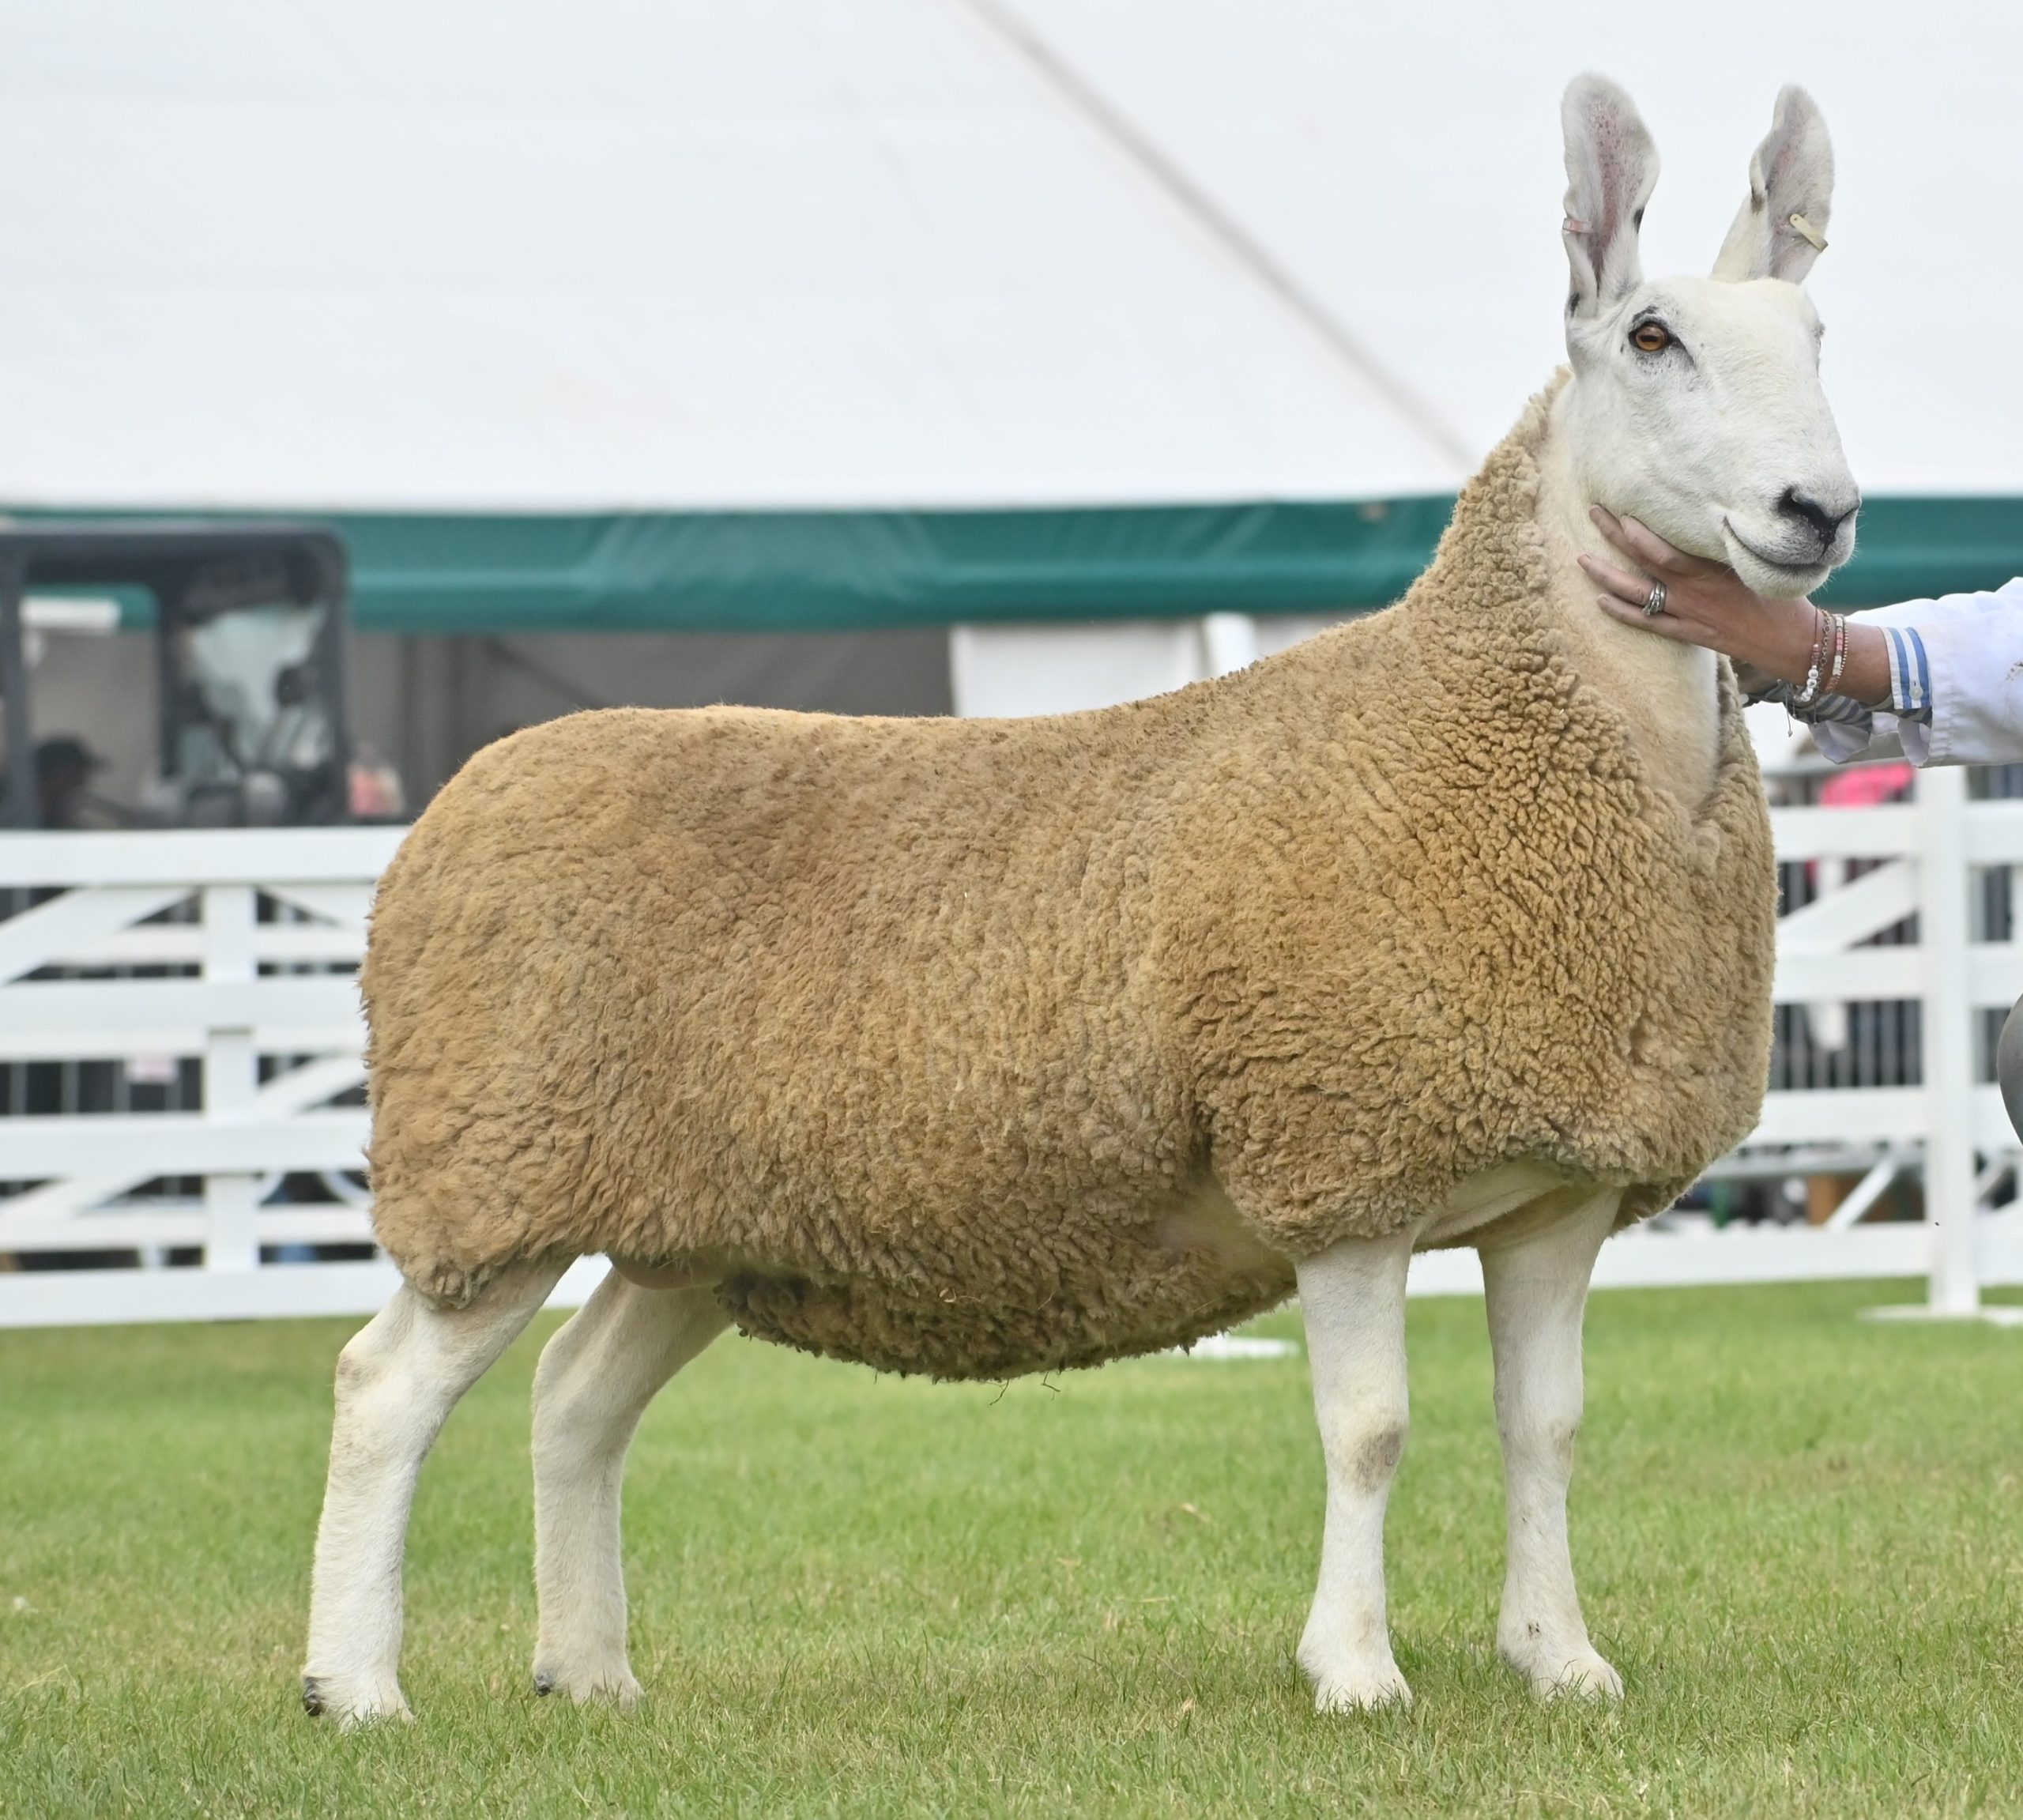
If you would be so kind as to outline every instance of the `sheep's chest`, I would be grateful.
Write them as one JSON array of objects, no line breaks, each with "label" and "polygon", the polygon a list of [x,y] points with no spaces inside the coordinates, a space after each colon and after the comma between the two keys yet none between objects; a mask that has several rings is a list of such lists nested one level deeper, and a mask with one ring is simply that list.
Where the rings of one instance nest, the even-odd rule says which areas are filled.
[{"label": "sheep's chest", "polygon": [[[1525,1159],[1572,1178],[1626,1184],[1625,1219],[1653,1212],[1756,1124],[1767,1067],[1776,878],[1761,786],[1731,688],[1724,684],[1721,762],[1714,791],[1690,812],[1648,787],[1620,715],[1547,651],[1532,670],[1482,670],[1479,710],[1444,723],[1437,765],[1414,729],[1358,713],[1346,693],[1324,721],[1338,745],[1309,741],[1273,759],[1249,820],[1232,817],[1210,857],[1181,866],[1173,889],[1175,993],[1219,1172],[1238,1203],[1286,1250],[1302,1256],[1341,1238],[1391,1231],[1419,1217],[1457,1181]],[[1310,836],[1328,827],[1355,832],[1332,845]]]}]

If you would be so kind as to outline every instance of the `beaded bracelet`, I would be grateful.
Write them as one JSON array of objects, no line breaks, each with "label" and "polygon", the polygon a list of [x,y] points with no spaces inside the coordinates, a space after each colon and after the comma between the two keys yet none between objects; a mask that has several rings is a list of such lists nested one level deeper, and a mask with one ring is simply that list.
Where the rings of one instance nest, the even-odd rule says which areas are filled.
[{"label": "beaded bracelet", "polygon": [[1794,706],[1812,707],[1819,698],[1831,633],[1829,621],[1833,617],[1816,606],[1813,609],[1815,615],[1814,636],[1806,677],[1802,688],[1791,699]]}]

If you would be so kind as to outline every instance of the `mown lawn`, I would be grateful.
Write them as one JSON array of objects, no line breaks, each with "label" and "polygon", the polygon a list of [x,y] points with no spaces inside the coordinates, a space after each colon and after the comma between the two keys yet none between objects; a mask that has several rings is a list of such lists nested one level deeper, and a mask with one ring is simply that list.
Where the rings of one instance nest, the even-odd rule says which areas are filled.
[{"label": "mown lawn", "polygon": [[1855,1310],[1908,1289],[1838,1287],[1598,1295],[1589,1313],[1589,1414],[1577,1490],[1576,1545],[1592,1630],[1629,1686],[1621,1710],[1536,1707],[1493,1657],[1501,1562],[1500,1493],[1479,1305],[1422,1301],[1411,1310],[1415,1431],[1392,1510],[1390,1575],[1399,1657],[1418,1696],[1409,1713],[1317,1719],[1290,1660],[1317,1557],[1321,1482],[1302,1361],[1150,1360],[1003,1391],[898,1382],[727,1338],[683,1376],[650,1412],[634,1452],[627,1505],[635,1657],[649,1701],[632,1716],[536,1700],[527,1671],[533,1629],[526,1400],[539,1334],[522,1341],[458,1411],[424,1481],[411,1550],[406,1686],[420,1722],[346,1736],[302,1713],[295,1684],[333,1358],[350,1323],[0,1335],[0,1812],[11,1814],[1724,1814],[2023,1812],[2023,1332],[1858,1322]]}]

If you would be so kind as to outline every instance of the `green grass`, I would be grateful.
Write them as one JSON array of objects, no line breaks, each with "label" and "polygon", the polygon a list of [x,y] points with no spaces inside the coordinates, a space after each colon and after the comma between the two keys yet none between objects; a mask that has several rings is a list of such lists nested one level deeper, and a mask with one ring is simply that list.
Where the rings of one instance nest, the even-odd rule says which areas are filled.
[{"label": "green grass", "polygon": [[420,1721],[347,1736],[301,1713],[296,1681],[333,1358],[350,1323],[0,1334],[0,1813],[195,1814],[1879,1814],[2023,1811],[2023,1332],[1858,1322],[1885,1288],[1837,1287],[1599,1295],[1588,1317],[1589,1410],[1576,1491],[1575,1544],[1592,1630],[1630,1689],[1622,1709],[1535,1706],[1493,1657],[1502,1515],[1479,1305],[1420,1302],[1411,1313],[1415,1430],[1392,1509],[1389,1573],[1399,1658],[1418,1697],[1410,1713],[1320,1720],[1290,1660],[1317,1562],[1321,1483],[1302,1362],[1149,1360],[1003,1391],[895,1382],[729,1338],[691,1367],[650,1412],[634,1451],[627,1502],[635,1660],[649,1699],[632,1716],[534,1698],[526,1396],[542,1324],[466,1400],[424,1476],[411,1544],[406,1687]]}]

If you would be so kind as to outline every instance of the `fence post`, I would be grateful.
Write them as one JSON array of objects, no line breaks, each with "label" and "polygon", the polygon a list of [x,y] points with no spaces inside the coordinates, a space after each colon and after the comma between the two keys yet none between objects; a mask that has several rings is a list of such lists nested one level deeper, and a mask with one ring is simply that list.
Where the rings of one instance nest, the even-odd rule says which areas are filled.
[{"label": "fence post", "polygon": [[[203,979],[208,983],[249,983],[257,977],[254,944],[258,893],[252,885],[207,885],[202,893],[204,934]],[[212,1173],[205,1178],[205,1198],[207,1221],[205,1268],[213,1271],[246,1271],[257,1268],[258,1259],[255,1215],[258,1178],[248,1173]],[[203,1084],[204,1117],[209,1124],[242,1123],[252,1117],[258,1087],[258,1060],[251,1028],[212,1026],[207,1030]]]},{"label": "fence post", "polygon": [[1973,1023],[1969,981],[1968,872],[1966,848],[1966,775],[1957,767],[1936,767],[1920,771],[1916,786],[1921,832],[1919,939],[1923,956],[1925,988],[1921,1022],[1923,1076],[1929,1109],[1924,1184],[1931,1260],[1928,1301],[1932,1314],[1955,1317],[1975,1315],[1981,1304],[1976,1249],[1976,1167],[1973,1141]]}]

